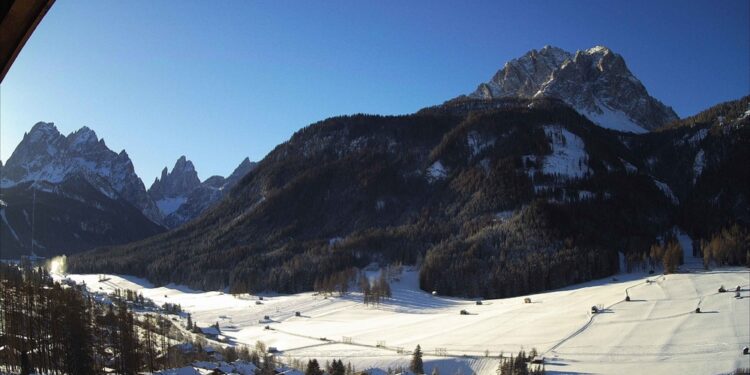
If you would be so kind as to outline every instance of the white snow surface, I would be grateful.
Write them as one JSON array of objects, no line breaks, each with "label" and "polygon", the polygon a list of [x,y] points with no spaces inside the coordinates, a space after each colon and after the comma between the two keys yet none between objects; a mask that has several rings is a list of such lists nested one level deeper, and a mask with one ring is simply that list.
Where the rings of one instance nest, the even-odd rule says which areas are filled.
[{"label": "white snow surface", "polygon": [[579,191],[578,192],[578,199],[581,200],[590,200],[595,198],[595,194],[593,192],[585,190],[581,190]]},{"label": "white snow surface", "polygon": [[479,133],[475,131],[470,131],[467,136],[467,144],[470,149],[472,156],[476,156],[480,154],[484,150],[494,145],[497,139],[492,138],[488,139],[484,139]]},{"label": "white snow surface", "polygon": [[[377,307],[362,305],[362,295],[356,292],[343,297],[324,297],[310,292],[291,295],[265,295],[262,306],[254,304],[257,297],[246,295],[235,296],[218,292],[203,292],[176,285],[156,287],[144,280],[126,276],[111,276],[101,283],[97,275],[68,275],[74,281],[85,282],[92,291],[110,291],[116,288],[136,290],[157,303],[179,303],[199,325],[206,326],[218,321],[223,335],[233,343],[254,344],[258,339],[282,351],[281,356],[301,359],[314,358],[323,361],[340,358],[361,370],[373,368],[385,369],[408,365],[413,348],[419,343],[424,351],[425,368],[429,373],[436,365],[442,374],[464,373],[495,374],[499,352],[510,353],[536,348],[545,357],[547,372],[627,374],[648,373],[707,374],[732,372],[736,367],[750,367],[750,357],[741,355],[741,349],[750,342],[750,272],[745,268],[724,268],[709,272],[691,268],[688,272],[662,276],[638,274],[623,274],[545,293],[530,295],[532,303],[524,304],[523,297],[489,300],[480,305],[471,300],[434,296],[418,289],[418,271],[406,271],[392,284],[393,298]],[[736,299],[733,293],[715,293],[719,285],[742,287],[742,298]],[[601,304],[606,312],[591,316],[589,307]],[[259,323],[265,314],[270,317],[270,323]],[[624,303],[626,290],[633,301]],[[459,315],[461,309],[469,311],[470,315]],[[484,358],[485,349],[490,351],[490,358]],[[699,305],[704,313],[693,313]],[[381,340],[386,347],[375,347]]]},{"label": "white snow surface", "polygon": [[433,181],[443,179],[447,177],[447,171],[443,164],[438,160],[429,167],[427,171],[428,176],[428,180]]},{"label": "white snow surface", "polygon": [[161,199],[155,202],[158,208],[163,215],[167,216],[175,212],[187,201],[187,197],[181,196],[176,197],[170,197]]},{"label": "white snow surface", "polygon": [[691,136],[687,141],[691,146],[695,146],[699,144],[702,140],[706,138],[708,134],[708,129],[704,128],[705,129],[701,129]]},{"label": "white snow surface", "polygon": [[654,184],[659,188],[666,197],[670,199],[670,200],[673,204],[677,205],[679,204],[679,200],[668,185],[666,183],[653,179]]},{"label": "white snow surface", "polygon": [[699,150],[694,159],[693,168],[693,184],[697,183],[697,180],[701,175],[705,167],[705,153],[703,149]]},{"label": "white snow surface", "polygon": [[543,128],[550,142],[552,149],[552,153],[544,158],[543,170],[543,174],[565,176],[571,178],[580,178],[591,172],[587,165],[588,161],[588,156],[585,150],[585,144],[581,138],[559,125],[548,125]]},{"label": "white snow surface", "polygon": [[626,114],[624,112],[612,109],[597,99],[596,103],[600,112],[588,110],[584,108],[576,108],[577,111],[599,126],[614,130],[639,134],[647,132],[648,131],[640,126]]},{"label": "white snow surface", "polygon": [[638,168],[631,163],[621,158],[620,159],[621,162],[625,168],[627,173],[630,174],[634,174],[638,172]]}]

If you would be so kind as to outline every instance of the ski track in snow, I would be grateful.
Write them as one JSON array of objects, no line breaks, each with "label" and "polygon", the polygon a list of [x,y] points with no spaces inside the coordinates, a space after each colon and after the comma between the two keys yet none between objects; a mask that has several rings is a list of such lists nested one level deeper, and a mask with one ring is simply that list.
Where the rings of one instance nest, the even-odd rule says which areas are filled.
[{"label": "ski track in snow", "polygon": [[[256,305],[257,296],[234,296],[220,292],[203,292],[176,285],[156,287],[144,280],[128,276],[109,276],[109,281],[99,282],[97,275],[69,275],[71,279],[85,283],[92,291],[109,291],[115,288],[136,290],[157,303],[180,303],[198,325],[207,326],[218,321],[224,334],[233,342],[253,345],[258,339],[282,351],[284,356],[305,359],[314,357],[324,361],[340,357],[361,369],[408,366],[413,348],[419,343],[425,353],[425,370],[440,367],[441,373],[462,373],[495,374],[500,350],[507,355],[535,347],[546,359],[546,370],[550,372],[618,373],[629,374],[641,372],[695,374],[729,372],[740,366],[750,367],[750,357],[741,355],[741,349],[750,341],[750,271],[738,267],[714,271],[695,271],[664,276],[647,275],[640,273],[616,275],[617,279],[607,278],[530,296],[532,304],[523,303],[524,296],[484,301],[479,306],[472,300],[431,295],[418,289],[418,271],[406,271],[392,284],[393,298],[377,307],[362,305],[360,293],[325,298],[311,293],[291,295],[265,294],[261,305]],[[719,285],[743,287],[742,299],[734,299],[734,293],[715,293]],[[699,260],[686,258],[685,269],[696,270]],[[591,315],[590,306],[605,305],[605,313]],[[691,241],[679,230],[676,235],[685,248]],[[704,314],[693,313],[699,303]],[[260,322],[265,314],[270,316],[270,322]],[[461,309],[468,310],[471,315],[459,315]],[[632,301],[624,302],[626,290]],[[490,358],[484,358],[485,349],[490,351]]]}]

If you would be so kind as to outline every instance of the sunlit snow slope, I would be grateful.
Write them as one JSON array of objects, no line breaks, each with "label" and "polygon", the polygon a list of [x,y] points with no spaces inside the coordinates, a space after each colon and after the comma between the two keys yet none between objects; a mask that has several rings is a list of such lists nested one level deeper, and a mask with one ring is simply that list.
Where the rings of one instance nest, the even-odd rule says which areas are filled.
[{"label": "sunlit snow slope", "polygon": [[[407,366],[414,347],[419,343],[425,352],[426,371],[437,365],[445,375],[460,369],[463,373],[495,374],[500,351],[506,355],[534,347],[546,358],[546,369],[551,373],[661,373],[706,374],[728,372],[740,367],[750,367],[750,356],[741,354],[742,347],[750,344],[750,270],[735,268],[648,277],[642,274],[624,274],[552,292],[529,296],[533,303],[523,304],[524,297],[484,301],[480,306],[473,301],[433,296],[418,289],[416,271],[406,271],[392,285],[395,297],[378,307],[364,307],[360,293],[327,298],[309,293],[285,296],[265,296],[261,306],[256,304],[257,297],[245,295],[236,297],[218,292],[200,292],[173,285],[155,288],[144,280],[114,276],[100,283],[97,275],[70,275],[73,280],[85,282],[92,291],[105,291],[119,288],[136,289],[159,304],[165,302],[180,303],[202,327],[219,321],[222,333],[234,342],[252,344],[259,340],[282,351],[284,356],[319,359],[344,358],[359,369]],[[603,305],[605,312],[591,316],[592,305]],[[733,289],[740,285],[742,298],[734,298]],[[716,291],[721,284],[733,292],[720,293]],[[471,315],[459,315],[461,309],[467,310]],[[623,301],[628,290],[631,302]],[[261,322],[266,314],[272,322]],[[699,305],[703,313],[694,313]]]}]

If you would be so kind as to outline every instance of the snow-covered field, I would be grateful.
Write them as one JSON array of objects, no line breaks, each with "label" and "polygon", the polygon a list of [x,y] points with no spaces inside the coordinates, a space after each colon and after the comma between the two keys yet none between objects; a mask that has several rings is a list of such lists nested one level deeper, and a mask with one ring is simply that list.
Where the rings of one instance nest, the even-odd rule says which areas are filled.
[{"label": "snow-covered field", "polygon": [[[234,342],[253,345],[259,340],[282,351],[284,356],[299,358],[315,357],[322,361],[338,358],[351,362],[359,369],[408,366],[411,351],[419,343],[425,352],[425,371],[437,365],[443,374],[464,373],[495,374],[500,351],[506,355],[534,347],[546,358],[546,369],[551,373],[652,373],[709,374],[729,372],[739,367],[750,367],[750,356],[741,353],[743,347],[750,344],[750,271],[745,268],[724,268],[711,271],[696,270],[666,276],[627,274],[530,296],[532,303],[524,303],[524,297],[483,301],[481,306],[470,300],[433,296],[418,289],[417,271],[406,271],[392,284],[393,298],[377,307],[363,305],[359,293],[328,298],[310,293],[291,295],[265,296],[261,305],[255,304],[258,297],[245,295],[237,297],[219,292],[201,292],[178,286],[154,287],[145,280],[123,276],[110,276],[108,281],[98,282],[98,275],[68,275],[71,279],[85,283],[92,291],[107,291],[117,288],[137,290],[158,303],[179,303],[201,327],[219,321],[223,334]],[[602,305],[606,311],[595,315],[590,314],[592,305]],[[742,298],[735,298],[734,288],[740,285]],[[722,284],[730,291],[721,294],[716,291]],[[461,309],[467,310],[471,315],[459,315]],[[623,301],[628,290],[631,302]],[[267,314],[271,322],[261,322]],[[694,313],[699,305],[703,313]]]}]

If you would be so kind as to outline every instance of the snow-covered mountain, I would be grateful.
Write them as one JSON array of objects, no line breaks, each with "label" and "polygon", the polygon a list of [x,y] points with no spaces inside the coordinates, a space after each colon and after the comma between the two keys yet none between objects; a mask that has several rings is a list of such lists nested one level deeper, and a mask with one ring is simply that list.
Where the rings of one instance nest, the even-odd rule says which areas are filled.
[{"label": "snow-covered mountain", "polygon": [[185,202],[186,196],[201,184],[192,162],[187,160],[185,156],[181,156],[177,161],[171,172],[165,167],[162,171],[160,178],[156,178],[148,191],[149,194],[156,204],[162,215],[166,217],[178,209],[181,204]]},{"label": "snow-covered mountain", "polygon": [[229,177],[213,176],[201,182],[198,177],[192,162],[181,156],[174,165],[170,173],[165,166],[160,178],[156,178],[148,192],[160,211],[164,224],[171,228],[176,227],[196,217],[215,204],[246,174],[254,168],[256,164],[252,162],[247,158],[239,165]]},{"label": "snow-covered mountain", "polygon": [[[68,254],[98,246],[119,244],[136,240],[161,232],[167,227],[174,228],[194,218],[217,203],[246,174],[257,165],[246,158],[229,177],[213,176],[201,182],[191,161],[183,156],[178,160],[170,173],[166,167],[147,192],[142,181],[135,172],[132,162],[126,152],[114,153],[89,127],[84,127],[66,136],[60,133],[53,123],[38,122],[24,137],[5,164],[0,163],[0,197],[8,204],[0,225],[4,252],[13,255],[27,253],[31,248],[31,226],[36,230],[34,251],[45,255]],[[35,225],[30,224],[33,210],[40,214]]]},{"label": "snow-covered mountain", "polygon": [[135,241],[164,231],[158,210],[146,191],[141,179],[135,174],[131,160],[125,152],[115,153],[87,126],[66,136],[62,135],[52,123],[39,122],[28,132],[0,171],[0,196],[6,204],[0,216],[0,246],[4,257],[14,257],[31,252],[44,256],[73,253],[95,247]]},{"label": "snow-covered mountain", "polygon": [[595,123],[606,128],[637,133],[655,129],[678,118],[674,111],[649,95],[645,87],[628,69],[623,58],[606,47],[598,46],[585,50],[580,50],[573,54],[556,47],[546,46],[540,50],[531,50],[521,57],[510,61],[492,77],[490,81],[480,85],[469,97],[476,99],[490,99],[516,97],[525,98],[550,97],[562,100]]},{"label": "snow-covered mountain", "polygon": [[124,150],[118,154],[108,148],[103,139],[99,139],[94,131],[85,126],[77,131],[65,136],[60,133],[53,123],[39,122],[32,127],[14,151],[3,168],[0,184],[3,188],[9,188],[25,182],[44,182],[54,185],[59,184],[73,176],[80,175],[103,194],[112,199],[120,197],[142,211],[144,215],[156,223],[161,223],[161,216],[158,209],[149,196],[142,181],[136,174],[131,160]]}]

